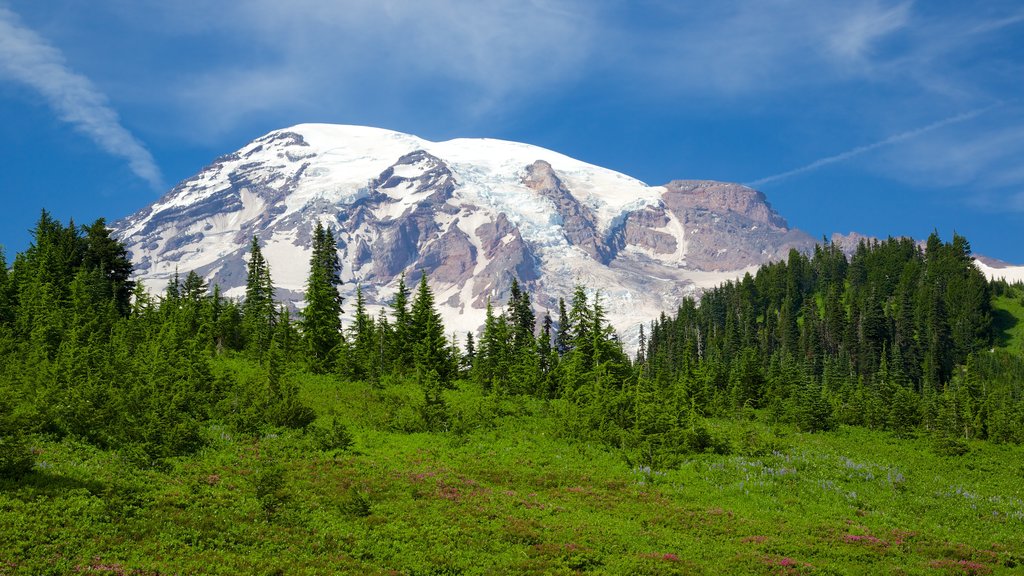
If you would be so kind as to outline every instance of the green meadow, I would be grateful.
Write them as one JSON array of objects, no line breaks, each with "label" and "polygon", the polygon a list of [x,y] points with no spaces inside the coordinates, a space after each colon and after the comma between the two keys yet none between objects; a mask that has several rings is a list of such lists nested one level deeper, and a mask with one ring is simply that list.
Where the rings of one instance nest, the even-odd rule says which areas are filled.
[{"label": "green meadow", "polygon": [[562,438],[558,401],[488,396],[467,381],[445,394],[451,417],[448,431],[419,432],[422,401],[417,385],[382,388],[306,374],[292,374],[304,399],[321,415],[305,432],[286,429],[245,437],[212,425],[204,429],[208,445],[192,456],[171,459],[155,469],[139,469],[120,455],[71,440],[32,442],[35,465],[27,478],[0,483],[0,574],[994,574],[1024,570],[1024,448],[974,440],[964,456],[937,456],[930,441],[852,427],[804,434],[789,426],[767,426],[757,411],[739,419],[707,421],[721,453],[691,454],[675,469],[659,470],[630,465],[616,450]]}]

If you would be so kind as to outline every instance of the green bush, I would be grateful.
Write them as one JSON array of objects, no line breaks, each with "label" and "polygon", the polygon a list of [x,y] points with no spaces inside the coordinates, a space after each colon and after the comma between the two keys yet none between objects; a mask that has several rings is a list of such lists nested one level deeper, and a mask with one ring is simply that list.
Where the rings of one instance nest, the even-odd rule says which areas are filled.
[{"label": "green bush", "polygon": [[318,448],[323,451],[336,453],[349,450],[354,445],[354,438],[346,426],[338,419],[334,418],[329,428],[321,427],[314,428],[313,437]]},{"label": "green bush", "polygon": [[16,479],[31,471],[33,464],[33,457],[23,436],[12,434],[0,436],[0,478],[9,478]]},{"label": "green bush", "polygon": [[272,517],[281,507],[287,499],[284,489],[285,485],[285,477],[283,467],[277,464],[268,463],[255,472],[253,479],[253,486],[256,497],[263,511],[268,518]]},{"label": "green bush", "polygon": [[345,514],[356,517],[365,517],[371,515],[371,503],[367,494],[354,486],[349,489],[347,496],[340,502],[340,508]]}]

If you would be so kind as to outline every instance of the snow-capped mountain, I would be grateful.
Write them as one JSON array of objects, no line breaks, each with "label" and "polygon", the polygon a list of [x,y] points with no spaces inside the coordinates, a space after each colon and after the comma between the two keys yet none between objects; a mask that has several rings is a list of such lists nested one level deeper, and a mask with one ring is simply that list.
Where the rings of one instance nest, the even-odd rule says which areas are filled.
[{"label": "snow-capped mountain", "polygon": [[448,327],[463,333],[481,326],[487,301],[504,304],[513,275],[531,291],[538,312],[556,309],[558,297],[570,297],[575,283],[599,290],[611,322],[625,335],[665,311],[673,311],[683,296],[751,271],[767,261],[783,258],[791,248],[810,249],[814,239],[789,227],[757,191],[740,185],[707,181],[676,181],[652,187],[628,176],[531,145],[490,139],[459,139],[434,143],[411,135],[375,128],[335,125],[305,124],[269,133],[213,163],[150,206],[114,224],[117,235],[128,245],[137,273],[151,290],[160,290],[175,273],[194,271],[221,286],[230,297],[243,295],[250,238],[258,236],[281,298],[300,304],[308,272],[312,230],[318,220],[334,232],[343,266],[343,292],[350,305],[358,283],[371,304],[388,304],[403,272],[412,284],[425,270]]}]

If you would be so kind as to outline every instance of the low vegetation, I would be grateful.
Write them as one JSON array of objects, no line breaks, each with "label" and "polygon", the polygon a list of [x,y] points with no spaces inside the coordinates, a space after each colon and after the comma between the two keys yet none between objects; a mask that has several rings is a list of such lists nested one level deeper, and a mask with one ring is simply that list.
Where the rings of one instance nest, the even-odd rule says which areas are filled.
[{"label": "low vegetation", "polygon": [[480,573],[605,574],[987,574],[1021,569],[1024,558],[1024,376],[1020,327],[1024,287],[987,282],[970,263],[967,241],[930,239],[924,250],[900,240],[862,245],[850,260],[829,245],[715,290],[651,324],[636,356],[630,359],[605,319],[599,292],[582,287],[538,322],[528,292],[511,278],[505,306],[489,303],[485,328],[461,342],[448,338],[424,275],[412,291],[402,282],[389,310],[370,316],[358,290],[352,326],[340,325],[339,266],[329,230],[316,229],[306,305],[297,317],[274,301],[271,273],[254,238],[245,300],[226,299],[194,273],[175,279],[158,299],[133,282],[125,251],[99,221],[88,227],[62,226],[43,213],[31,248],[0,269],[0,574],[475,574]]},{"label": "low vegetation", "polygon": [[193,455],[166,459],[159,467],[140,468],[121,452],[99,449],[74,439],[33,438],[33,470],[19,479],[0,482],[0,574],[323,574],[327,573],[470,574],[490,573],[701,574],[980,574],[999,573],[1023,566],[1024,502],[1024,454],[1019,446],[969,440],[970,457],[936,455],[924,438],[896,438],[890,433],[845,426],[829,432],[805,433],[789,425],[768,426],[764,412],[751,412],[746,419],[710,419],[706,424],[717,448],[683,456],[675,467],[660,470],[628,463],[619,450],[566,438],[558,415],[561,401],[487,395],[469,381],[443,393],[451,429],[429,432],[419,387],[407,383],[386,390],[355,382],[341,387],[331,377],[289,374],[297,383],[302,399],[322,414],[305,431],[281,428],[247,436],[213,424],[203,429],[206,446]]}]

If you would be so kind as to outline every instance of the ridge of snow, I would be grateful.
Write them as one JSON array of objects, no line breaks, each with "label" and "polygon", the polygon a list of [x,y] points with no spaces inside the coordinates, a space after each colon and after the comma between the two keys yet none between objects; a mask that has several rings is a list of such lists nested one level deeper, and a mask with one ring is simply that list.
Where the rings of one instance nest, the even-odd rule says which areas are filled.
[{"label": "ridge of snow", "polygon": [[[369,206],[374,217],[347,230],[347,251],[362,241],[374,242],[373,218],[383,224],[401,218],[437,191],[435,186],[416,192],[435,168],[448,168],[454,185],[447,206],[455,211],[438,210],[431,216],[443,234],[457,225],[477,254],[470,281],[446,285],[437,291],[436,301],[448,327],[462,331],[479,327],[484,311],[475,308],[477,281],[491,262],[476,231],[503,213],[535,255],[542,277],[537,283],[550,300],[536,303],[539,311],[550,304],[551,295],[570,294],[576,283],[600,287],[612,321],[628,341],[635,338],[635,328],[675,305],[680,297],[740,276],[756,267],[730,272],[704,272],[686,269],[688,235],[683,222],[669,210],[667,224],[656,229],[674,236],[677,246],[672,255],[629,244],[622,253],[626,268],[601,265],[582,248],[570,242],[553,200],[524,184],[528,167],[538,160],[547,162],[575,199],[595,216],[598,234],[606,236],[625,224],[627,215],[649,206],[663,209],[665,188],[534,145],[495,139],[461,138],[438,142],[386,129],[352,125],[300,124],[269,133],[218,159],[146,209],[120,222],[121,238],[138,238],[131,250],[149,289],[161,289],[180,267],[183,272],[202,267],[207,279],[221,273],[232,283],[225,287],[225,296],[241,296],[245,287],[235,284],[240,273],[237,257],[247,253],[248,235],[257,230],[277,288],[294,298],[304,290],[309,265],[308,226],[316,218],[330,227],[336,215],[371,192],[371,184],[388,169],[398,185],[376,188],[388,198],[375,198]],[[342,278],[350,288],[372,270],[343,262]],[[385,281],[375,288],[376,310],[394,285]],[[421,150],[443,163],[424,157],[399,162],[400,158]],[[516,237],[509,233],[493,242],[505,246]]]},{"label": "ridge of snow", "polygon": [[1009,283],[1024,282],[1024,266],[993,267],[986,264],[979,260],[975,259],[974,263],[984,274],[990,280],[997,280],[1002,279]]}]

